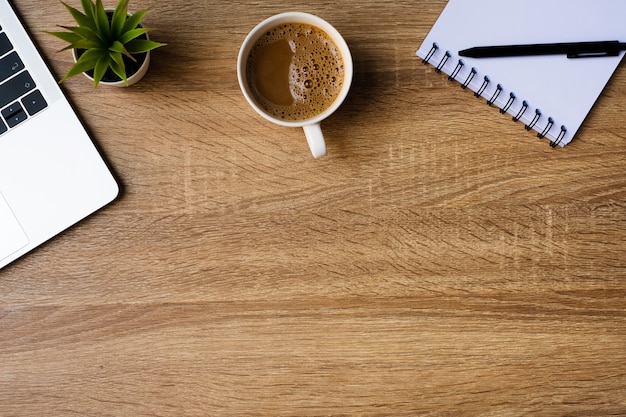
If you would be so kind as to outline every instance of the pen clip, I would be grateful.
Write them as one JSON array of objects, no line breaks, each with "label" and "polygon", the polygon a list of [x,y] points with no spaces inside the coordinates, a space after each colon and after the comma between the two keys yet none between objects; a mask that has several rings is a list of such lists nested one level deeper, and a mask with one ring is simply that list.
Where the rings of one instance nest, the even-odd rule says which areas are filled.
[{"label": "pen clip", "polygon": [[567,54],[567,58],[573,59],[580,58],[591,58],[600,57],[617,56],[619,55],[619,51],[595,51],[591,52],[585,52],[569,53]]},{"label": "pen clip", "polygon": [[585,42],[577,44],[566,44],[568,45],[566,49],[568,58],[588,58],[603,57],[618,56],[624,48],[625,44],[618,41],[602,41],[600,42]]}]

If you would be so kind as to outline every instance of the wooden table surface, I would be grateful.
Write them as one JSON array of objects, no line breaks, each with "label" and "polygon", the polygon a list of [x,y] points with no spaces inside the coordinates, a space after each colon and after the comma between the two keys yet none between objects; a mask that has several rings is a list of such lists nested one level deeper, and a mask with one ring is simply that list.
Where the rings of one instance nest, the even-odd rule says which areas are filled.
[{"label": "wooden table surface", "polygon": [[[63,85],[124,188],[118,201],[0,272],[0,416],[460,416],[626,416],[626,67],[620,66],[572,144],[557,150],[424,65],[414,54],[446,3],[442,0],[270,2],[191,0],[182,3],[134,0],[131,9],[152,8],[145,19],[154,39],[169,44],[153,54],[149,74],[137,85],[127,89],[97,88],[79,76]],[[275,126],[259,117],[247,104],[237,84],[236,57],[247,31],[269,15],[288,10],[308,11],[327,19],[344,35],[354,55],[355,75],[350,95],[339,111],[323,123],[329,156],[315,161],[300,129]],[[58,0],[15,0],[16,5],[59,79],[72,63],[60,40],[41,32],[72,21]]]}]

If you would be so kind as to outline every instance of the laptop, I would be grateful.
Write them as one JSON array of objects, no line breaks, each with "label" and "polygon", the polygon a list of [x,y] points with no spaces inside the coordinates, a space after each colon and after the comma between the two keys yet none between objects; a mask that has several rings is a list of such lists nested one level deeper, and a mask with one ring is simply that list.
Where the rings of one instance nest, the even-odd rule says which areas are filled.
[{"label": "laptop", "polygon": [[8,0],[0,0],[0,269],[114,200],[119,192],[118,184],[48,68]]}]

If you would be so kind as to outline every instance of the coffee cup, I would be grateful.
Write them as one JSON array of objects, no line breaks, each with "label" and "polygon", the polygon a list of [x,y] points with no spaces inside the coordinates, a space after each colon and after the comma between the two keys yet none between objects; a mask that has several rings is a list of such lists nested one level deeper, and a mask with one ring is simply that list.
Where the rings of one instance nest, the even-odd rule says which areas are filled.
[{"label": "coffee cup", "polygon": [[340,33],[326,21],[314,15],[300,12],[287,12],[272,16],[261,22],[247,35],[239,51],[237,67],[238,79],[243,95],[255,111],[269,121],[286,127],[302,127],[312,154],[317,158],[326,155],[326,146],[320,124],[340,106],[348,94],[353,74],[353,64],[349,48]]}]

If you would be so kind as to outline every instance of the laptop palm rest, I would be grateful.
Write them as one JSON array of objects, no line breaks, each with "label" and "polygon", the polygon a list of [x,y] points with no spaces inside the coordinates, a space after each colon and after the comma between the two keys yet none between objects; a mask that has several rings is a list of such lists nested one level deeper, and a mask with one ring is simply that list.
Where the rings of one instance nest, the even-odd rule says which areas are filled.
[{"label": "laptop palm rest", "polygon": [[5,258],[26,246],[29,242],[29,240],[1,192],[0,194],[0,260]]}]

